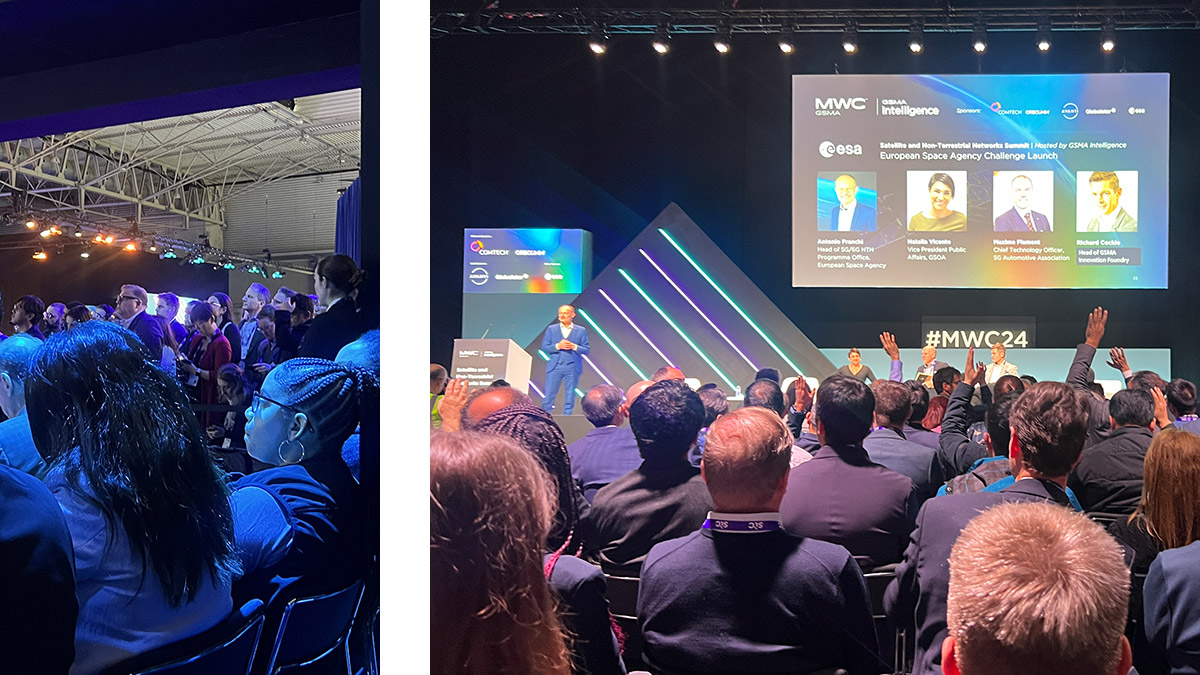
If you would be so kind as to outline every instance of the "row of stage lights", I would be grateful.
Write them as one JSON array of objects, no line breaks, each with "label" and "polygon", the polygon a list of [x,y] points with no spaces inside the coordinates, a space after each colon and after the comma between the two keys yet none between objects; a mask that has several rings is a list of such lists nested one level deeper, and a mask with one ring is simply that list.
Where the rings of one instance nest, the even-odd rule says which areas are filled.
[{"label": "row of stage lights", "polygon": [[[609,36],[602,26],[597,26],[590,33],[588,43],[590,50],[597,55],[606,53]],[[1104,20],[1101,29],[1100,49],[1106,53],[1114,52],[1116,45],[1115,26],[1112,20]],[[908,47],[913,54],[923,53],[924,47],[924,26],[919,22],[914,22],[910,25]],[[657,26],[651,46],[659,55],[670,52],[671,36],[668,26]],[[719,24],[712,45],[721,55],[731,51],[731,28],[726,24]],[[986,25],[982,22],[976,24],[972,32],[971,48],[978,54],[985,53],[988,45]],[[854,24],[848,24],[842,33],[842,47],[847,54],[858,53],[858,30]],[[1048,52],[1051,47],[1051,29],[1048,22],[1042,21],[1036,28],[1035,47],[1042,52]],[[794,30],[784,27],[778,40],[779,49],[787,55],[795,51]]]},{"label": "row of stage lights", "polygon": [[[161,254],[159,244],[156,240],[131,238],[121,245],[117,236],[108,232],[98,231],[89,240],[82,227],[70,225],[72,238],[83,243],[83,249],[78,256],[85,260],[90,258],[93,246],[110,246],[119,245],[123,251],[131,253],[142,251],[152,254],[157,254],[160,259],[171,260],[182,259],[193,265],[212,264],[213,268],[231,271],[239,268],[238,264],[226,257],[218,255],[213,255],[211,247],[199,245],[186,247],[173,245],[163,245]],[[251,262],[240,266],[246,272],[276,279],[282,278],[287,273],[282,269],[277,267],[268,275],[268,263]],[[56,223],[42,224],[40,236],[44,239],[66,235],[66,231]],[[32,255],[33,260],[44,261],[50,259],[45,247],[39,245]],[[26,217],[23,222],[26,229],[36,231],[40,225],[34,217]],[[57,253],[62,256],[65,252],[65,245],[59,244]]]}]

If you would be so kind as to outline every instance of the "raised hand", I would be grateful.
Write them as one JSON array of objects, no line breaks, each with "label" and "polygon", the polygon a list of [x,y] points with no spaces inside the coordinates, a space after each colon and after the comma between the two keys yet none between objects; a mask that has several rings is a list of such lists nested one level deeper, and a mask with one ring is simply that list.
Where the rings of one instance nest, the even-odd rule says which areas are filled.
[{"label": "raised hand", "polygon": [[1162,429],[1171,423],[1166,398],[1162,391],[1158,388],[1153,388],[1151,392],[1154,399],[1155,407],[1154,406],[1155,422],[1158,429]]},{"label": "raised hand", "polygon": [[1105,332],[1106,323],[1108,318],[1108,311],[1100,307],[1096,307],[1089,315],[1085,335],[1085,342],[1094,348],[1098,348],[1101,340]]},{"label": "raised hand", "polygon": [[1109,360],[1106,364],[1122,373],[1129,370],[1128,363],[1123,348],[1117,347],[1113,347],[1109,353]]},{"label": "raised hand", "polygon": [[460,430],[461,415],[466,403],[468,384],[465,379],[451,379],[446,386],[445,394],[438,402],[436,407],[442,420],[442,430],[449,432]]},{"label": "raised hand", "polygon": [[881,344],[884,350],[893,361],[899,360],[899,349],[893,334],[888,332],[884,332],[879,335]]}]

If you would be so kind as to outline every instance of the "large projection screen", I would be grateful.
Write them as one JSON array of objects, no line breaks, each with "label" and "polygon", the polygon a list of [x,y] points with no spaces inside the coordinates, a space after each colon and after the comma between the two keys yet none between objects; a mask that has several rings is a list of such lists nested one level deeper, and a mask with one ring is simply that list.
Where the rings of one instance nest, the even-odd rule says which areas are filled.
[{"label": "large projection screen", "polygon": [[792,176],[793,287],[1077,288],[1167,288],[1169,75],[1163,73],[1052,75],[793,75]]}]

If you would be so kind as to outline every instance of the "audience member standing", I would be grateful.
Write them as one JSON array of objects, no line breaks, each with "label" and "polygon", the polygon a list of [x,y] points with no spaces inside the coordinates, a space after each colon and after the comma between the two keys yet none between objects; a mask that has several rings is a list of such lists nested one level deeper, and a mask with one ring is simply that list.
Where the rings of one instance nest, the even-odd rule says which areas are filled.
[{"label": "audience member standing", "polygon": [[343,346],[356,339],[363,331],[354,296],[362,280],[362,273],[353,259],[346,255],[338,254],[321,259],[314,270],[313,279],[319,304],[327,307],[326,311],[316,318],[300,343],[299,355],[332,359]]},{"label": "audience member standing", "polygon": [[54,302],[47,306],[41,325],[41,332],[47,337],[64,329],[63,321],[67,308],[65,304],[60,302]]},{"label": "audience member standing", "polygon": [[46,337],[38,327],[44,314],[45,306],[41,299],[33,295],[26,295],[21,297],[13,307],[10,321],[15,333],[24,333],[43,341]]},{"label": "audience member standing", "polygon": [[182,346],[187,340],[187,330],[177,319],[180,307],[180,300],[176,294],[169,292],[157,293],[155,310],[157,315],[166,319],[177,343]]},{"label": "audience member standing", "polygon": [[42,342],[27,335],[17,335],[0,343],[0,408],[8,419],[0,423],[0,462],[38,478],[44,478],[47,466],[34,443],[27,414],[25,384],[33,356],[41,346]]},{"label": "audience member standing", "polygon": [[700,529],[688,535],[656,544],[645,559],[639,588],[638,615],[645,641],[646,661],[669,672],[804,673],[837,667],[854,674],[882,673],[866,587],[859,566],[842,546],[794,535],[782,527],[779,506],[787,488],[792,436],[779,414],[752,406],[738,410],[717,420],[710,428],[700,468],[714,507]]},{"label": "audience member standing", "polygon": [[255,389],[259,388],[265,376],[278,361],[278,353],[273,312],[265,310],[259,313],[256,321],[259,334],[258,340],[254,343],[245,355],[245,374]]},{"label": "audience member standing", "polygon": [[[275,306],[275,327],[276,341],[279,352],[277,364],[299,355],[300,345],[314,321],[314,306],[312,300],[306,295],[289,291],[283,301]],[[281,292],[289,289],[283,288]]]},{"label": "audience member standing", "polygon": [[897,562],[908,540],[917,506],[913,482],[909,478],[871,461],[862,445],[872,426],[876,399],[868,386],[855,378],[832,376],[818,388],[812,412],[820,445],[812,460],[790,470],[787,489],[780,508],[785,529],[792,533],[842,545],[866,567]]},{"label": "audience member standing", "polygon": [[242,341],[241,334],[235,319],[230,297],[224,293],[216,292],[209,297],[207,301],[214,311],[219,329],[230,344],[233,363],[239,363],[242,359]]},{"label": "audience member standing", "polygon": [[147,358],[157,364],[161,359],[163,347],[163,326],[156,318],[146,314],[148,295],[142,287],[135,285],[123,285],[116,299],[115,315],[120,321],[121,325],[137,335],[146,349]]},{"label": "audience member standing", "polygon": [[64,325],[64,329],[68,330],[81,323],[95,319],[93,315],[86,305],[80,305],[68,309],[63,321]]},{"label": "audience member standing", "polygon": [[[232,362],[230,342],[217,328],[217,318],[210,304],[199,303],[190,310],[190,318],[197,328],[197,336],[193,340],[194,360],[181,361],[178,366],[180,370],[197,378],[196,385],[200,405],[218,405],[216,378],[217,372],[224,364]],[[206,412],[201,415],[204,428],[223,422],[223,414]]]},{"label": "audience member standing", "polygon": [[270,295],[268,288],[264,285],[259,283],[252,283],[247,289],[242,299],[241,320],[239,324],[239,330],[242,341],[241,353],[243,362],[238,365],[246,366],[246,356],[254,345],[264,337],[258,328],[258,317],[264,308],[268,306]]}]

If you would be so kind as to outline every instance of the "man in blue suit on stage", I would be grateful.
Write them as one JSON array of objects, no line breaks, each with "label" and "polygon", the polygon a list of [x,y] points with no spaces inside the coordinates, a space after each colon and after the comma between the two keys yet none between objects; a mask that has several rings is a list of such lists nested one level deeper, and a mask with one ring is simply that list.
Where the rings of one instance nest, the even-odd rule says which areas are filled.
[{"label": "man in blue suit on stage", "polygon": [[1033,191],[1033,182],[1027,175],[1018,175],[1012,179],[1011,186],[1014,206],[996,218],[994,224],[994,232],[1048,232],[1052,229],[1049,220],[1046,215],[1032,210],[1030,204]]},{"label": "man in blue suit on stage", "polygon": [[574,391],[583,368],[583,356],[589,352],[587,332],[583,327],[573,324],[575,309],[570,305],[564,305],[558,308],[558,323],[547,327],[540,349],[550,357],[546,365],[545,395],[542,402],[542,408],[547,412],[551,412],[560,386],[565,386],[565,398],[562,410],[563,414],[569,415],[573,412],[575,401]]},{"label": "man in blue suit on stage", "polygon": [[854,177],[846,174],[837,177],[834,183],[835,192],[840,203],[832,208],[829,225],[819,229],[829,231],[875,231],[877,227],[877,215],[875,209],[858,202],[856,198],[858,186]]}]

